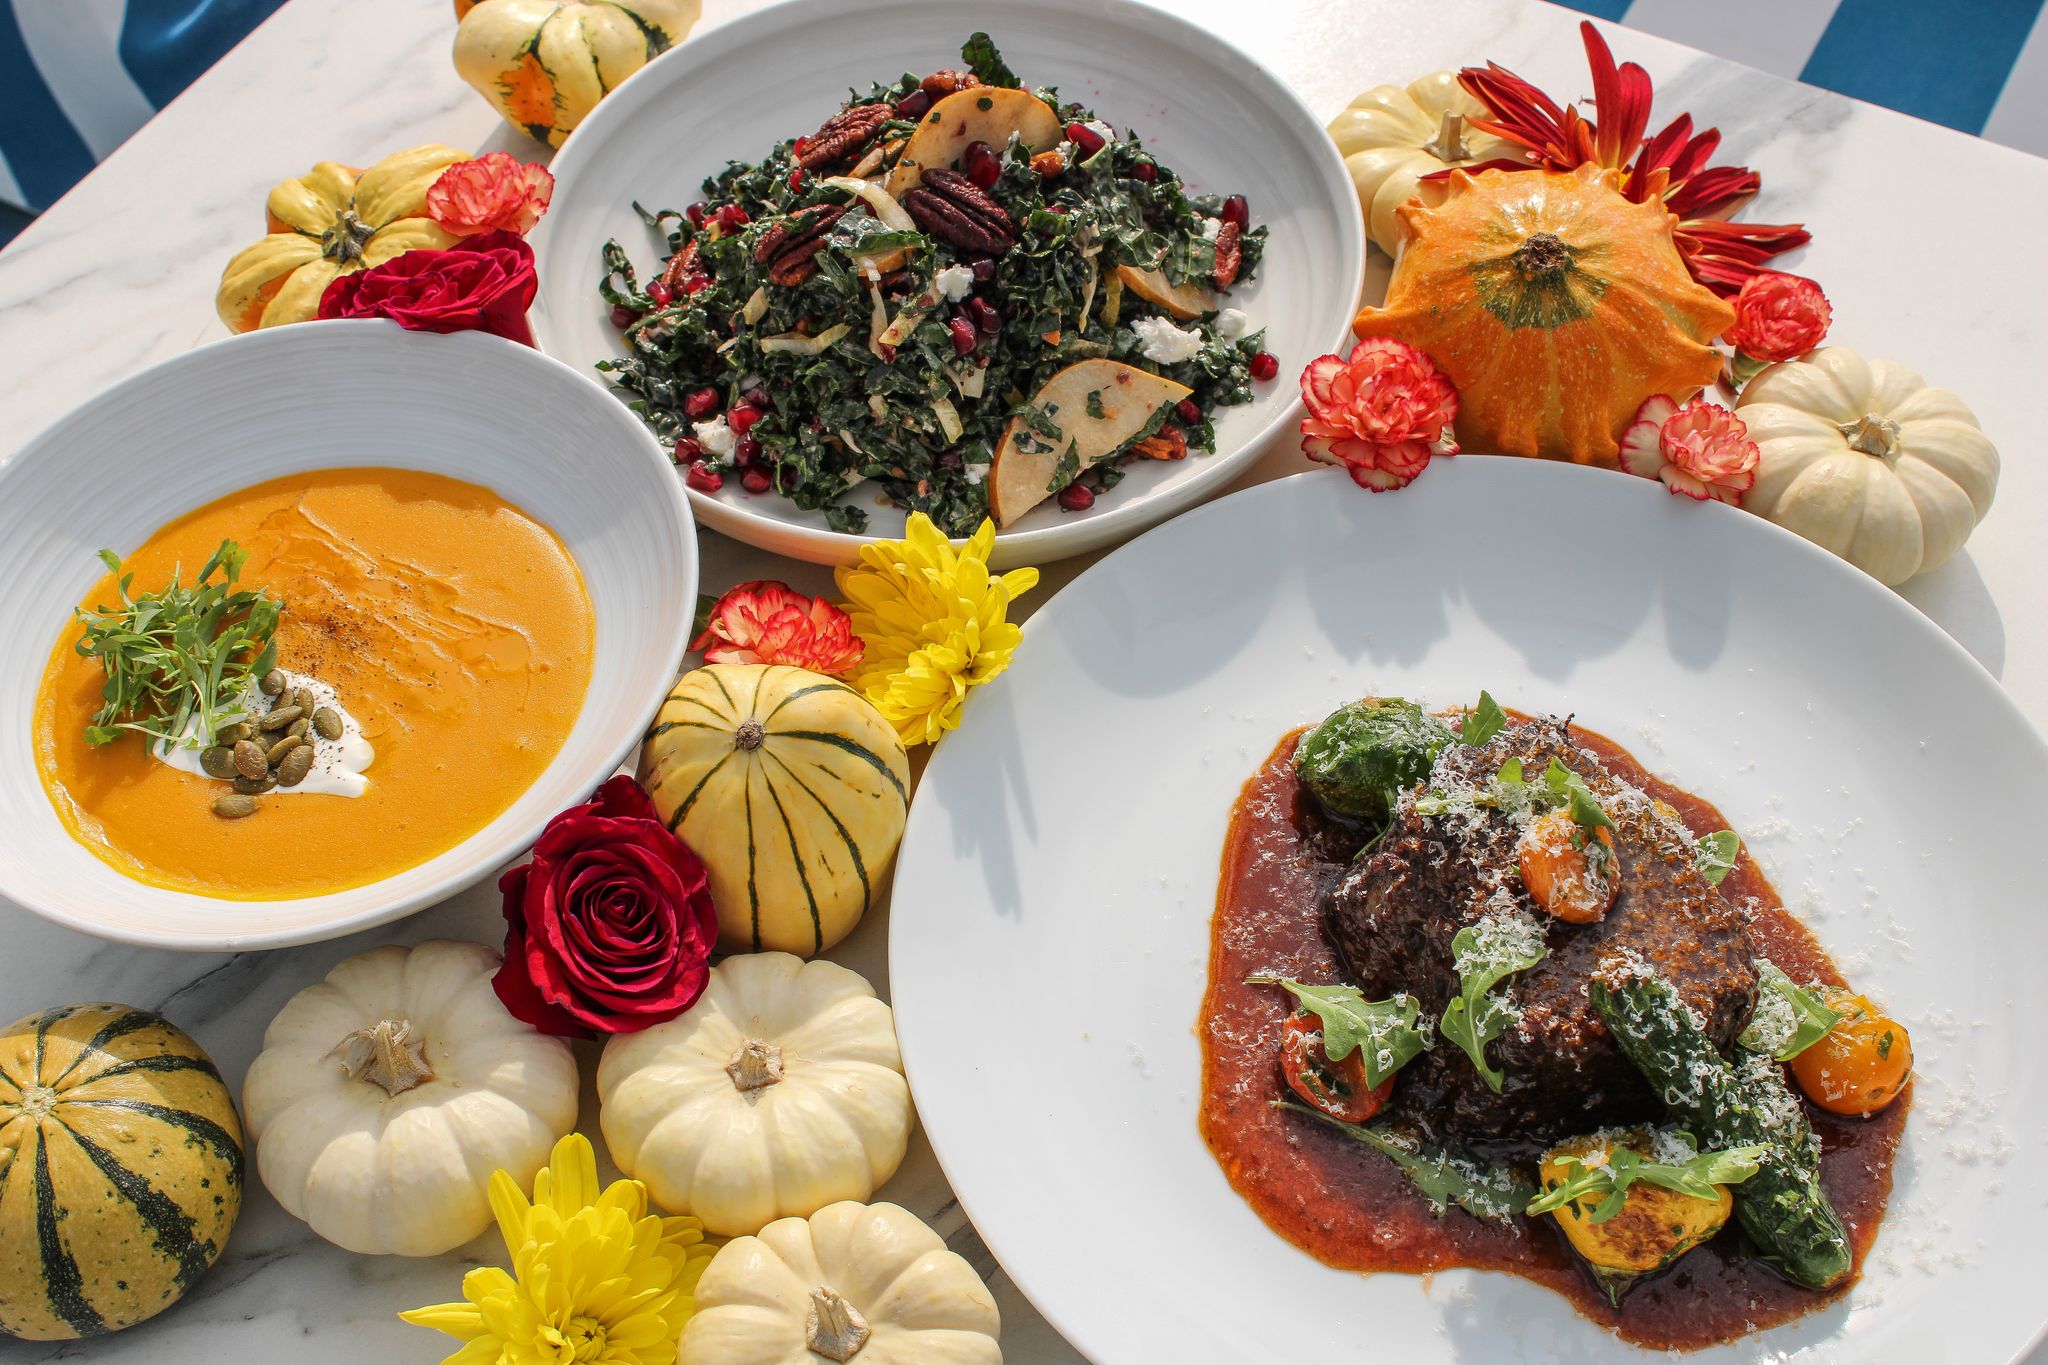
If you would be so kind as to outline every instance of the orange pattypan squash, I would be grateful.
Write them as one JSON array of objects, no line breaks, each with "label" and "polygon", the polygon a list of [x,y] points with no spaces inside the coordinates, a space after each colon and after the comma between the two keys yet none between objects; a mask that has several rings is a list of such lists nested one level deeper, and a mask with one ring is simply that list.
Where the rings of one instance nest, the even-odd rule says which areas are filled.
[{"label": "orange pattypan squash", "polygon": [[1658,203],[1631,203],[1616,191],[1618,172],[1589,165],[1571,172],[1457,171],[1399,209],[1401,243],[1384,307],[1363,309],[1353,325],[1358,337],[1392,337],[1422,350],[1451,378],[1459,393],[1456,439],[1468,451],[1547,457],[1612,467],[1618,460],[1618,439],[1646,397],[1665,393],[1682,401],[1717,377],[1722,358],[1708,343],[1734,320],[1731,306],[1692,280],[1672,239],[1676,218]]},{"label": "orange pattypan squash", "polygon": [[366,170],[323,161],[305,175],[281,182],[271,190],[265,207],[269,234],[232,258],[223,273],[215,302],[222,321],[235,333],[314,318],[324,289],[338,276],[371,267],[411,249],[444,249],[459,239],[424,214],[426,192],[450,165],[471,160],[471,153],[431,143],[391,155]]},{"label": "orange pattypan squash", "polygon": [[456,72],[487,98],[513,126],[557,148],[607,92],[686,36],[700,14],[701,0],[455,0],[459,23],[454,48]]}]

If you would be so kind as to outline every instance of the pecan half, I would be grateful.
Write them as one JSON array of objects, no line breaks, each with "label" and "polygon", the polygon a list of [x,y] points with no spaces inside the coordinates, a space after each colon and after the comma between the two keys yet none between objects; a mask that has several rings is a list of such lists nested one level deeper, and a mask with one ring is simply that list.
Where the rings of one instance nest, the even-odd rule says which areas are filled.
[{"label": "pecan half", "polygon": [[798,143],[795,159],[802,168],[814,171],[845,159],[867,145],[893,114],[892,107],[884,102],[846,108],[828,119],[814,135]]},{"label": "pecan half", "polygon": [[1242,266],[1241,228],[1236,222],[1226,220],[1222,222],[1215,241],[1215,265],[1213,278],[1215,289],[1227,292],[1238,279]]},{"label": "pecan half", "polygon": [[921,81],[919,88],[935,100],[963,89],[981,86],[983,82],[973,74],[949,68],[933,72]]},{"label": "pecan half", "polygon": [[1188,452],[1187,436],[1178,426],[1164,425],[1158,433],[1132,444],[1131,453],[1144,458],[1158,460],[1176,460],[1184,458]]},{"label": "pecan half", "polygon": [[693,239],[672,256],[658,279],[674,293],[683,294],[694,293],[709,283],[709,277],[700,266],[698,243]]},{"label": "pecan half", "polygon": [[965,175],[948,169],[933,169],[924,173],[921,185],[902,196],[902,206],[919,226],[932,235],[970,254],[1000,256],[1018,242],[1017,227],[1003,207]]},{"label": "pecan half", "polygon": [[766,231],[759,240],[754,253],[755,262],[768,268],[768,282],[781,287],[792,287],[809,278],[816,270],[815,259],[832,227],[846,212],[846,206],[820,204],[795,211]]}]

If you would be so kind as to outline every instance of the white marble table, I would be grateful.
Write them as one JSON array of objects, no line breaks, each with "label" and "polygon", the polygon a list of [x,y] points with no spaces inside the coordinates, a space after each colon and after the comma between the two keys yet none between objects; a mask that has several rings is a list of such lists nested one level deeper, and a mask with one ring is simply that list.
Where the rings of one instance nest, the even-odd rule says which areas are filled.
[{"label": "white marble table", "polygon": [[[1682,108],[1723,129],[1727,154],[1763,171],[1767,189],[1751,218],[1806,220],[1818,240],[1790,266],[1823,280],[1836,307],[1835,338],[1912,364],[1965,396],[2007,456],[1999,504],[1964,556],[1905,591],[2035,710],[2048,710],[2048,621],[2032,519],[2048,510],[2048,478],[2033,439],[2048,423],[2038,348],[2047,340],[2048,261],[2030,241],[2048,216],[2048,162],[1626,32],[1615,45],[1657,77],[1663,118]],[[446,56],[453,24],[447,0],[353,0],[345,7],[294,0],[0,255],[0,459],[96,389],[222,333],[211,302],[221,263],[259,232],[267,186],[321,159],[367,160],[422,140],[537,154],[454,76]],[[254,1183],[228,1255],[184,1303],[151,1324],[100,1342],[53,1347],[0,1341],[0,1362],[75,1359],[161,1363],[291,1360],[305,1364],[438,1360],[446,1340],[397,1323],[397,1309],[456,1296],[462,1267],[499,1254],[490,1236],[437,1264],[354,1256],[328,1246],[281,1212]],[[380,941],[501,936],[496,893],[484,886],[395,928],[317,947],[232,957],[179,955],[97,943],[0,904],[0,1020],[73,999],[116,998],[163,1011],[194,1033],[237,1085],[268,1019],[287,997],[342,957]],[[1572,13],[1521,0],[1179,0],[1175,8],[1225,33],[1283,76],[1325,117],[1366,86],[1491,56],[1566,96],[1588,93]],[[1060,1365],[1079,1360],[1005,1278],[962,1217],[923,1141],[884,1194],[932,1220],[993,1282],[1004,1314],[1006,1356],[1020,1365]],[[826,575],[705,534],[705,588],[768,575],[823,591]],[[886,975],[886,918],[873,915],[838,956],[882,983]],[[1268,453],[1253,479],[1293,471],[1302,459],[1284,446]],[[708,0],[705,28],[754,7],[756,0]],[[1086,565],[1053,566],[1037,602]]]}]

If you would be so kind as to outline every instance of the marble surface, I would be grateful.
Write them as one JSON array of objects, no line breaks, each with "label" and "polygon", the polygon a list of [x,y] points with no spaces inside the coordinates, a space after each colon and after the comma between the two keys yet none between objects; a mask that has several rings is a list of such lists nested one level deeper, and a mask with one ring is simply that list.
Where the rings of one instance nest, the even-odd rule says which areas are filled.
[{"label": "marble surface", "polygon": [[[1962,557],[1904,590],[2036,712],[2048,701],[2048,603],[2042,596],[2032,516],[2048,505],[2048,475],[2028,439],[2048,421],[2039,368],[2048,263],[2030,239],[2048,213],[2048,162],[1632,33],[1615,46],[1652,70],[1666,117],[1681,107],[1722,128],[1728,154],[1763,171],[1767,192],[1748,217],[1806,220],[1818,241],[1790,266],[1823,280],[1835,305],[1837,339],[1909,363],[1965,396],[2007,456],[1999,504]],[[268,185],[321,159],[367,160],[426,139],[534,156],[536,145],[508,130],[449,68],[450,12],[445,0],[352,0],[345,15],[313,0],[294,0],[0,255],[0,459],[97,388],[223,333],[211,303],[221,263],[261,230],[261,199]],[[228,1255],[184,1303],[146,1326],[100,1342],[55,1346],[0,1342],[0,1362],[81,1359],[162,1363],[291,1359],[308,1364],[439,1359],[446,1341],[396,1322],[396,1309],[456,1295],[462,1267],[497,1255],[490,1237],[437,1263],[355,1257],[320,1242],[253,1186]],[[396,927],[352,940],[259,955],[189,956],[96,943],[0,904],[0,1018],[72,999],[113,998],[164,1011],[195,1035],[237,1084],[273,1012],[342,957],[378,942],[446,936],[498,939],[496,894],[484,887]],[[1573,14],[1521,0],[1181,0],[1176,9],[1225,33],[1292,83],[1322,116],[1366,86],[1492,56],[1562,94],[1586,93]],[[962,1217],[923,1141],[884,1194],[930,1219],[993,1283],[1004,1314],[1006,1357],[1023,1365],[1066,1365],[1080,1359],[1015,1291]],[[705,588],[768,575],[822,591],[825,575],[705,534]],[[876,913],[836,956],[885,985],[887,916]],[[1252,477],[1272,477],[1302,466],[1298,452],[1275,448]],[[708,0],[705,28],[752,7],[752,0]],[[1038,602],[1086,565],[1051,567]]]}]

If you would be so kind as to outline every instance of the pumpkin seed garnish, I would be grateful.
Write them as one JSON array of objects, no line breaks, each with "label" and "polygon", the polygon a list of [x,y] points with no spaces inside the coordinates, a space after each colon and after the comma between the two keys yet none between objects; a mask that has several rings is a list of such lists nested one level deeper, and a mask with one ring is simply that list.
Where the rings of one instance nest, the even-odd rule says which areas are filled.
[{"label": "pumpkin seed garnish", "polygon": [[230,747],[238,741],[251,738],[254,732],[252,726],[245,722],[239,722],[220,728],[215,735],[216,744],[223,747]]},{"label": "pumpkin seed garnish", "polygon": [[277,768],[291,752],[307,742],[298,736],[289,734],[270,747],[265,755],[268,767]]},{"label": "pumpkin seed garnish", "polygon": [[200,764],[206,775],[223,780],[228,780],[237,775],[232,749],[222,744],[203,750],[200,756]]},{"label": "pumpkin seed garnish", "polygon": [[262,676],[258,686],[264,695],[275,697],[281,695],[285,689],[287,680],[282,670],[273,668]]},{"label": "pumpkin seed garnish", "polygon": [[311,768],[315,752],[309,743],[300,742],[283,757],[275,778],[280,786],[295,787],[305,779]]},{"label": "pumpkin seed garnish", "polygon": [[330,707],[320,707],[312,714],[312,727],[322,739],[333,740],[341,739],[344,727],[339,713]]},{"label": "pumpkin seed garnish", "polygon": [[266,775],[268,766],[264,750],[253,741],[245,739],[237,742],[231,752],[231,764],[239,775],[250,780],[260,779]]},{"label": "pumpkin seed garnish", "polygon": [[211,804],[212,813],[223,819],[240,819],[255,814],[259,804],[253,794],[222,794],[215,798]]},{"label": "pumpkin seed garnish", "polygon": [[316,706],[316,698],[310,689],[302,686],[294,691],[291,698],[291,704],[299,707],[302,712],[310,714]]},{"label": "pumpkin seed garnish", "polygon": [[269,734],[284,730],[304,713],[297,705],[287,705],[274,708],[258,721],[258,730]]},{"label": "pumpkin seed garnish", "polygon": [[248,796],[261,795],[274,789],[277,785],[276,780],[267,773],[262,779],[252,779],[244,777],[235,778],[233,784],[236,793]]},{"label": "pumpkin seed garnish", "polygon": [[293,722],[287,733],[293,738],[305,740],[309,738],[310,718],[303,716],[297,720]]}]

